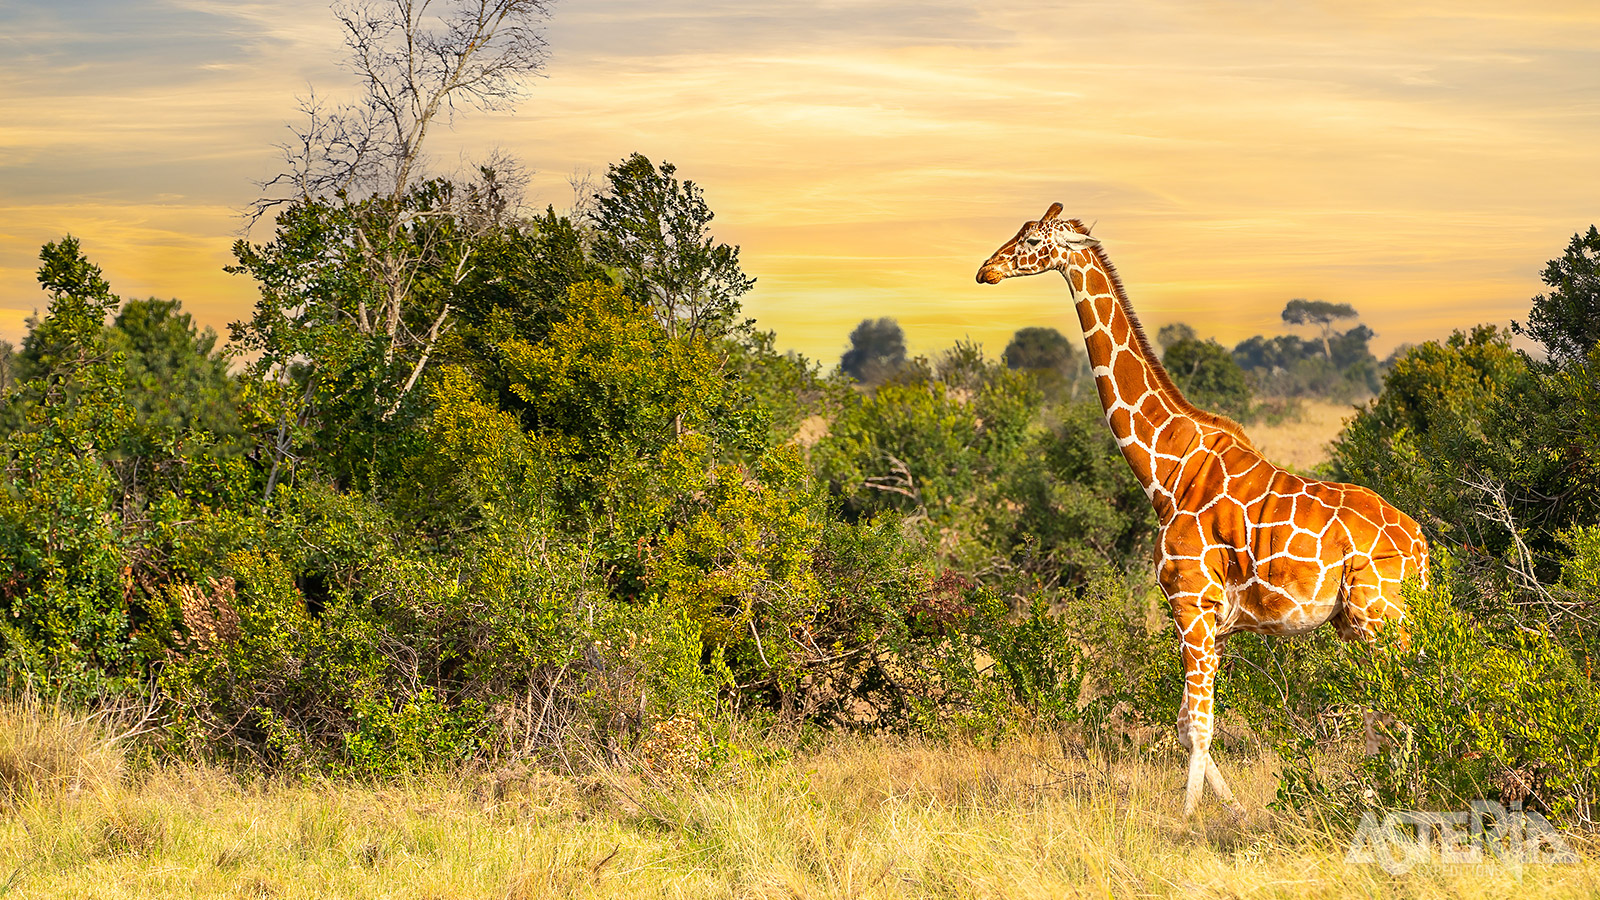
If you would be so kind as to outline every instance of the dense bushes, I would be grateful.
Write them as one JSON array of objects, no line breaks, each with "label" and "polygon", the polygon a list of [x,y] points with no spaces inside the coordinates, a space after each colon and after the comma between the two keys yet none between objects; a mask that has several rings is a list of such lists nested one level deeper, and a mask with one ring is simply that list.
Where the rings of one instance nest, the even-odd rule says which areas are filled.
[{"label": "dense bushes", "polygon": [[[792,728],[810,724],[906,729],[1070,712],[1080,667],[1040,609],[1016,623],[994,590],[947,571],[935,537],[888,506],[850,505],[812,472],[844,459],[839,438],[807,455],[787,438],[802,414],[833,411],[847,436],[853,409],[860,446],[890,447],[931,471],[927,496],[944,521],[977,522],[974,464],[998,474],[1023,451],[1038,401],[1028,382],[967,348],[876,398],[828,386],[801,361],[772,354],[770,336],[740,332],[674,337],[619,285],[586,280],[531,300],[497,282],[458,278],[459,300],[478,339],[438,346],[439,358],[386,356],[384,337],[352,326],[344,311],[360,304],[359,271],[304,264],[344,214],[322,208],[285,212],[279,241],[239,251],[266,289],[258,317],[239,330],[263,356],[232,377],[175,304],[121,304],[71,240],[45,248],[51,307],[22,350],[24,377],[6,399],[6,490],[0,494],[0,553],[13,573],[4,588],[0,663],[10,684],[65,692],[82,701],[141,694],[165,703],[169,752],[249,758],[269,766],[384,774],[464,760],[533,755],[574,765],[628,750],[658,722],[686,718],[708,728],[726,713]],[[570,242],[506,238],[515,265],[571,275]],[[493,304],[537,306],[536,319],[513,325]],[[322,313],[284,307],[300,289],[317,294]],[[574,234],[549,216],[511,227]],[[288,314],[321,328],[322,339],[305,341]],[[884,433],[873,418],[881,412],[904,427]],[[406,371],[426,371],[414,392],[404,385]]]},{"label": "dense bushes", "polygon": [[[1373,717],[1379,753],[1352,757],[1331,766],[1310,752],[1330,735],[1301,718],[1301,729],[1279,732],[1288,762],[1279,795],[1282,803],[1348,816],[1367,808],[1454,809],[1480,797],[1523,804],[1567,822],[1594,826],[1600,771],[1600,694],[1582,661],[1547,631],[1499,633],[1462,609],[1462,593],[1475,589],[1445,554],[1431,588],[1407,591],[1410,645],[1334,645],[1328,642],[1271,690],[1287,688],[1290,704],[1297,700],[1294,684],[1315,679],[1320,697],[1309,709],[1325,711],[1324,729],[1335,720],[1350,734],[1360,734],[1363,713]],[[1235,691],[1266,693],[1261,683]]]},{"label": "dense bushes", "polygon": [[[773,351],[773,338],[737,324],[737,255],[702,240],[729,291],[649,306],[651,265],[609,278],[585,251],[585,230],[554,215],[452,225],[472,211],[448,183],[429,183],[404,196],[421,224],[393,235],[416,274],[393,332],[361,325],[382,285],[347,244],[364,207],[323,200],[284,210],[274,241],[238,248],[242,271],[262,284],[262,305],[234,334],[255,357],[236,374],[174,302],[121,302],[71,239],[46,246],[40,275],[51,302],[17,355],[1,413],[0,671],[11,688],[35,687],[87,703],[142,696],[162,705],[167,752],[250,759],[272,767],[382,775],[458,762],[530,757],[574,767],[649,749],[661,733],[692,733],[711,759],[737,720],[800,735],[815,727],[992,732],[1016,725],[1076,721],[1110,736],[1134,719],[1170,732],[1183,681],[1171,633],[1146,571],[1154,517],[1091,399],[1073,400],[1079,367],[1054,333],[1021,334],[1000,364],[964,342],[934,359],[896,360],[871,387]],[[1600,435],[1594,353],[1572,315],[1587,245],[1551,272],[1560,306],[1534,322],[1554,351],[1544,360],[1514,352],[1504,331],[1484,327],[1399,354],[1378,397],[1358,413],[1334,448],[1337,474],[1376,487],[1426,525],[1440,561],[1433,588],[1413,597],[1410,647],[1340,646],[1329,633],[1285,642],[1240,635],[1228,642],[1218,706],[1285,750],[1285,801],[1417,805],[1516,791],[1567,821],[1592,821],[1597,774],[1593,607],[1600,580]],[[1234,353],[1173,331],[1166,357],[1202,402],[1247,414],[1251,395]],[[1309,750],[1354,739],[1363,709],[1381,712],[1394,740],[1381,762],[1354,762],[1335,779]],[[1368,334],[1324,334],[1321,358],[1360,363]],[[694,325],[660,318],[704,301]]]}]

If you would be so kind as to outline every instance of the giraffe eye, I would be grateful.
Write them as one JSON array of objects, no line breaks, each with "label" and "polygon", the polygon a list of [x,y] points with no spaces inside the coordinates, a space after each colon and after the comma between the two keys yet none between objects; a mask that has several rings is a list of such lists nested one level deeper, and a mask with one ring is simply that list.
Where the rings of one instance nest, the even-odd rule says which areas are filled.
[{"label": "giraffe eye", "polygon": [[1038,234],[1033,234],[1024,238],[1024,242],[1030,249],[1037,248],[1044,240],[1043,236]]}]

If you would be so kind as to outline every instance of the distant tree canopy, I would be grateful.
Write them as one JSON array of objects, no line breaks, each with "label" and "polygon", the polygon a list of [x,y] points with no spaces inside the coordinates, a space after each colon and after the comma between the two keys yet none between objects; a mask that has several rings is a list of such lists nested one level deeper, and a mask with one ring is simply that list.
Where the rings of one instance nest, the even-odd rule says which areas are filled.
[{"label": "distant tree canopy", "polygon": [[869,384],[878,383],[890,377],[906,364],[907,358],[903,331],[894,318],[882,317],[876,320],[865,319],[849,334],[850,346],[841,357],[840,370],[860,382]]},{"label": "distant tree canopy", "polygon": [[1232,350],[1233,359],[1252,381],[1258,394],[1280,397],[1319,396],[1340,401],[1348,401],[1376,393],[1380,385],[1379,361],[1370,353],[1369,342],[1376,334],[1360,321],[1344,332],[1333,330],[1332,323],[1341,319],[1355,318],[1359,313],[1350,305],[1296,299],[1289,302],[1281,316],[1286,323],[1318,325],[1320,333],[1317,338],[1303,339],[1294,335],[1254,336],[1238,343]]},{"label": "distant tree canopy", "polygon": [[1515,332],[1531,337],[1541,345],[1552,362],[1559,364],[1585,359],[1600,341],[1600,231],[1592,224],[1586,233],[1574,234],[1563,257],[1548,262],[1540,278],[1552,291],[1534,297],[1526,326],[1514,324]]},{"label": "distant tree canopy", "polygon": [[1319,300],[1291,299],[1281,314],[1283,322],[1293,325],[1312,325],[1319,329],[1325,355],[1331,360],[1330,338],[1334,321],[1354,318],[1359,314],[1349,303],[1335,303]]},{"label": "distant tree canopy", "polygon": [[1198,336],[1194,328],[1185,322],[1175,322],[1162,326],[1158,332],[1156,342],[1159,348],[1164,352],[1173,345],[1181,341],[1196,339]]},{"label": "distant tree canopy", "polygon": [[1079,386],[1079,376],[1085,361],[1084,356],[1076,350],[1075,343],[1054,328],[1034,326],[1020,329],[1015,333],[1002,354],[1002,360],[1008,368],[1031,372],[1047,396],[1076,398]]}]

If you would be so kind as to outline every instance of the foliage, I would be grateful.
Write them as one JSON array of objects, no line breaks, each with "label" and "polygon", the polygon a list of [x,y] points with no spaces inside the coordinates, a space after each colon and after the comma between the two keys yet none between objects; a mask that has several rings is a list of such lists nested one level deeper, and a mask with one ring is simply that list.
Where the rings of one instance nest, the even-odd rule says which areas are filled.
[{"label": "foliage", "polygon": [[1548,262],[1540,277],[1552,291],[1534,297],[1526,326],[1513,323],[1514,330],[1535,340],[1543,347],[1551,363],[1557,367],[1585,361],[1600,342],[1600,231],[1592,224],[1586,233],[1574,234],[1562,258]]},{"label": "foliage", "polygon": [[1156,521],[1147,498],[1125,463],[1097,403],[1086,401],[1053,411],[1060,420],[1034,437],[1020,459],[1008,467],[998,487],[1003,502],[986,506],[984,520],[991,547],[1013,573],[1044,589],[1079,585],[1121,570],[1147,558]]},{"label": "foliage", "polygon": [[1303,340],[1292,335],[1281,335],[1270,338],[1258,335],[1241,342],[1231,351],[1234,359],[1251,378],[1258,393],[1280,397],[1318,396],[1343,401],[1375,393],[1380,387],[1380,369],[1367,344],[1375,334],[1364,325],[1359,324],[1347,331],[1328,335],[1325,347],[1313,340]]},{"label": "foliage", "polygon": [[[1593,365],[1583,360],[1565,368],[1533,367],[1510,347],[1510,334],[1493,326],[1481,326],[1468,334],[1457,332],[1448,341],[1419,344],[1394,363],[1381,396],[1355,416],[1333,448],[1337,476],[1371,486],[1417,517],[1434,541],[1461,548],[1464,559],[1500,588],[1514,589],[1517,604],[1495,603],[1502,615],[1516,620],[1532,614],[1569,621],[1563,627],[1586,633],[1577,609],[1553,601],[1546,587],[1558,577],[1562,552],[1558,536],[1567,529],[1600,523],[1600,508],[1594,498],[1600,475],[1594,453],[1600,446],[1600,407],[1596,406]],[[1482,596],[1499,597],[1499,589]]]},{"label": "foliage", "polygon": [[154,440],[171,440],[181,435],[202,433],[230,444],[241,432],[237,411],[238,385],[229,374],[227,357],[216,348],[217,334],[210,328],[199,330],[177,300],[143,300],[123,303],[108,334],[109,346],[125,360],[124,389],[133,407],[139,430]]},{"label": "foliage", "polygon": [[1241,421],[1248,421],[1253,413],[1251,387],[1244,373],[1227,350],[1213,340],[1184,339],[1171,344],[1164,352],[1162,363],[1172,379],[1190,402],[1203,409],[1218,412]]},{"label": "foliage", "polygon": [[1001,360],[1011,369],[1053,370],[1065,373],[1076,369],[1074,348],[1069,340],[1056,329],[1043,327],[1030,327],[1017,330],[1002,355]]},{"label": "foliage", "polygon": [[1064,721],[1076,718],[1078,701],[1086,673],[1080,652],[1072,641],[1069,626],[1063,619],[1053,614],[1044,595],[1035,595],[1020,620],[996,631],[995,637],[985,643],[985,649],[993,658],[1014,701],[1028,709],[1035,716],[1049,720]]},{"label": "foliage", "polygon": [[907,362],[903,331],[893,318],[884,317],[876,320],[864,319],[850,334],[850,347],[840,358],[840,371],[864,384],[877,384],[894,377]]},{"label": "foliage", "polygon": [[[230,639],[189,644],[161,671],[162,687],[173,697],[178,714],[171,740],[194,751],[249,755],[265,762],[293,767],[333,766],[370,774],[391,774],[518,746],[524,751],[551,751],[576,733],[610,733],[638,727],[640,671],[680,663],[656,653],[630,660],[625,652],[593,656],[591,647],[637,642],[641,633],[662,632],[658,620],[636,614],[625,620],[599,598],[597,576],[539,520],[524,511],[495,518],[457,553],[442,556],[419,547],[402,525],[360,498],[306,488],[283,491],[275,515],[209,534],[211,571],[238,590],[213,591],[207,602],[233,611],[240,624]],[[613,720],[632,702],[631,725]],[[526,718],[543,706],[546,720]]]},{"label": "foliage", "polygon": [[794,438],[803,421],[838,405],[840,397],[850,389],[837,377],[823,378],[819,365],[792,350],[780,354],[776,350],[776,333],[751,330],[737,340],[723,341],[722,350],[726,355],[725,370],[729,379],[737,385],[742,406],[758,408],[770,421],[769,440],[775,444]]},{"label": "foliage", "polygon": [[1198,334],[1192,326],[1183,322],[1174,322],[1162,326],[1157,333],[1156,344],[1164,352],[1173,345],[1181,341],[1198,339]]},{"label": "foliage", "polygon": [[388,296],[368,256],[374,217],[389,215],[380,207],[390,201],[310,200],[294,204],[279,212],[274,239],[264,244],[236,243],[234,273],[250,275],[261,293],[250,319],[229,326],[235,350],[253,357],[248,365],[247,423],[272,460],[266,496],[284,476],[292,481],[303,466],[311,474],[365,487],[383,483],[405,421],[417,413],[414,390],[441,334],[447,329],[455,295],[470,257],[469,243],[449,213],[457,189],[446,181],[424,183],[395,202],[405,207],[410,224],[387,235],[393,251],[408,256],[405,296]]},{"label": "foliage", "polygon": [[1076,352],[1071,342],[1055,328],[1029,327],[1016,331],[1000,358],[1009,368],[1028,371],[1034,375],[1046,396],[1076,398],[1081,385],[1085,381],[1087,357]]},{"label": "foliage", "polygon": [[669,336],[693,339],[720,337],[738,324],[739,298],[754,286],[755,279],[745,275],[739,265],[739,247],[716,242],[707,227],[714,217],[697,184],[675,178],[676,167],[664,160],[658,167],[642,154],[637,153],[608,167],[608,189],[597,197],[591,220],[595,230],[594,253],[597,261],[617,269],[633,297],[654,314]]},{"label": "foliage", "polygon": [[0,637],[6,680],[46,684],[80,698],[114,690],[138,689],[147,664],[160,656],[167,610],[136,595],[127,561],[129,547],[118,523],[119,480],[110,456],[128,440],[135,418],[123,394],[123,357],[109,350],[104,317],[120,303],[96,266],[83,256],[77,241],[69,237],[42,248],[39,281],[51,295],[48,311],[32,328],[23,346],[30,376],[10,399],[11,428],[4,438],[5,490],[0,492],[0,556],[9,575],[1,588]]},{"label": "foliage", "polygon": [[1430,589],[1407,590],[1409,644],[1389,640],[1376,647],[1352,646],[1339,660],[1334,683],[1343,702],[1380,714],[1380,729],[1389,739],[1387,749],[1352,766],[1339,783],[1329,783],[1302,762],[1287,772],[1279,799],[1293,804],[1343,802],[1345,810],[1372,807],[1422,809],[1455,807],[1471,799],[1490,797],[1505,803],[1521,802],[1575,824],[1593,825],[1600,772],[1600,693],[1571,655],[1546,631],[1498,634],[1462,611],[1453,592],[1461,582],[1445,556]]},{"label": "foliage", "polygon": [[[1488,451],[1492,423],[1485,418],[1521,381],[1526,367],[1510,347],[1510,335],[1494,326],[1479,326],[1469,333],[1458,331],[1446,340],[1419,344],[1398,360],[1385,378],[1384,391],[1354,417],[1334,445],[1336,472],[1344,479],[1369,485],[1417,517],[1433,538],[1486,544],[1470,514],[1463,514],[1460,505],[1466,501],[1458,481],[1466,474],[1465,466]],[[1471,529],[1470,534],[1455,537],[1462,529]]]},{"label": "foliage", "polygon": [[[674,479],[688,477],[709,450],[708,437],[765,437],[765,424],[719,414],[726,409],[728,386],[708,345],[671,339],[666,330],[617,287],[590,283],[572,288],[569,308],[541,343],[510,339],[500,348],[536,452],[550,461],[554,491],[569,511],[617,525],[637,520],[646,529],[654,527],[684,485]],[[631,543],[639,535],[619,528],[619,538]],[[658,491],[649,487],[659,476],[666,481]]]},{"label": "foliage", "polygon": [[1028,431],[1041,399],[1028,377],[986,360],[974,345],[959,345],[942,358],[936,372],[922,360],[871,394],[857,394],[838,412],[827,435],[812,451],[813,463],[844,501],[846,512],[856,518],[891,510],[930,520],[937,527],[952,527],[969,512],[985,507],[994,495],[995,477],[1021,458]]},{"label": "foliage", "polygon": [[1325,356],[1331,360],[1333,356],[1329,339],[1332,332],[1332,323],[1339,320],[1354,318],[1358,315],[1354,307],[1347,303],[1335,303],[1319,300],[1292,299],[1288,302],[1281,314],[1282,321],[1294,325],[1312,325],[1319,328]]}]

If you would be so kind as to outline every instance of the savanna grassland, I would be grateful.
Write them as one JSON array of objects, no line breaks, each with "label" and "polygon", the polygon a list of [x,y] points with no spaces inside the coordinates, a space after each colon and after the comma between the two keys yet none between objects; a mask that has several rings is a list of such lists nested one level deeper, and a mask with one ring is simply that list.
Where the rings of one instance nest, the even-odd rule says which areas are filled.
[{"label": "savanna grassland", "polygon": [[828,736],[806,751],[697,779],[657,768],[616,766],[578,779],[526,767],[419,775],[379,784],[347,780],[265,778],[203,765],[169,765],[129,772],[102,728],[77,724],[36,703],[3,710],[11,742],[0,749],[0,767],[30,762],[40,779],[9,801],[0,835],[6,897],[319,897],[518,898],[555,897],[1346,897],[1587,897],[1600,890],[1600,867],[1589,853],[1576,865],[1522,867],[1422,865],[1402,876],[1344,863],[1345,844],[1318,823],[1265,810],[1278,781],[1271,755],[1239,754],[1227,759],[1235,789],[1252,813],[1240,821],[1218,808],[1187,824],[1180,816],[1181,760],[1175,753],[1107,758],[1059,735],[1018,736],[988,744],[881,737]]},{"label": "savanna grassland", "polygon": [[[1150,356],[1193,403],[1237,418],[1281,464],[1377,490],[1421,524],[1432,546],[1432,580],[1405,587],[1410,643],[1340,644],[1325,628],[1301,639],[1230,638],[1218,682],[1219,757],[1249,814],[1180,820],[1175,722],[1185,673],[1151,567],[1155,514],[1106,425],[1080,341],[1049,328],[1021,328],[998,354],[971,343],[912,357],[893,318],[864,319],[837,364],[788,354],[741,313],[756,280],[716,235],[702,188],[639,152],[615,162],[569,213],[521,204],[515,166],[502,161],[456,176],[429,171],[423,141],[439,110],[510,101],[513,77],[536,73],[544,3],[506,0],[493,23],[460,0],[432,7],[455,23],[383,20],[385,5],[351,7],[351,64],[368,93],[333,117],[314,109],[229,269],[260,295],[223,341],[171,300],[120,297],[80,240],[65,234],[39,251],[43,308],[0,355],[0,896],[1217,896],[1592,896],[1600,877],[1591,847],[1600,807],[1600,233],[1592,225],[1529,266],[1548,286],[1513,328],[1481,323],[1378,359],[1351,303],[1286,299],[1283,330],[1226,347],[1180,322],[1152,334]],[[1552,822],[1581,854],[1575,865],[1470,868],[1427,862],[1402,877],[1342,860],[1358,822],[1399,810],[1460,811],[1476,800],[1523,806]]]}]

